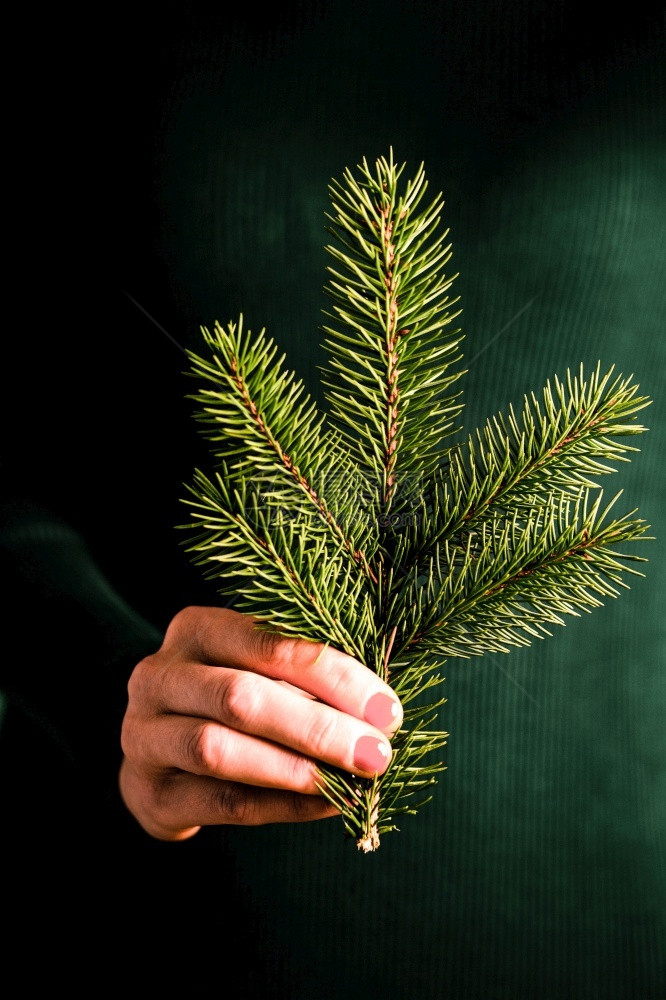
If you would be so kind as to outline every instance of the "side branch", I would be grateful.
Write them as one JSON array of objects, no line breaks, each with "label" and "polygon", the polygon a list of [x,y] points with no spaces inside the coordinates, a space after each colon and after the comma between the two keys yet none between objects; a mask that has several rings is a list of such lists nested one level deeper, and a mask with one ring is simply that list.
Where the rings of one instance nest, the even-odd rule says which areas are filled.
[{"label": "side branch", "polygon": [[[195,562],[216,564],[223,560],[222,551],[235,537],[242,546],[243,550],[233,549],[233,562],[238,565],[239,552],[244,550],[243,566],[255,587],[257,573],[262,567],[268,572],[270,593],[278,593],[285,584],[310,622],[320,623],[316,629],[321,635],[313,636],[321,641],[322,637],[332,637],[343,649],[358,658],[362,658],[362,651],[342,622],[308,585],[302,575],[281,555],[269,534],[262,535],[247,520],[243,515],[222,504],[211,495],[212,484],[202,478],[207,495],[198,494],[198,502],[190,505],[201,512],[196,515],[200,526],[207,534],[206,544],[202,545],[200,538],[190,546],[190,550],[206,553],[195,558]],[[234,584],[234,593],[238,593],[238,585]],[[231,571],[232,577],[235,571],[232,565]]]},{"label": "side branch", "polygon": [[432,499],[436,515],[429,531],[416,540],[402,566],[402,580],[443,541],[468,532],[476,525],[499,514],[513,504],[520,504],[531,494],[559,492],[571,496],[583,489],[599,488],[590,478],[614,472],[609,462],[627,461],[627,454],[638,449],[618,440],[621,436],[632,436],[642,433],[646,428],[628,419],[650,403],[646,397],[636,396],[637,387],[620,376],[608,387],[612,369],[601,379],[598,365],[588,382],[584,382],[582,370],[578,378],[568,378],[568,396],[563,385],[555,378],[554,391],[547,382],[543,394],[543,413],[535,397],[525,403],[520,425],[511,407],[508,420],[500,415],[487,422],[482,434],[478,431],[476,443],[470,436],[465,455],[462,444],[450,455],[447,484],[435,483]]},{"label": "side branch", "polygon": [[322,519],[327,523],[344,547],[351,555],[366,577],[377,583],[377,578],[363,552],[353,546],[351,540],[347,537],[323,498],[320,496],[288,454],[282,449],[278,441],[271,432],[250,393],[241,373],[238,358],[232,355],[229,361],[233,380],[238,390],[244,406],[259,432],[277,456],[282,465],[313,503]]},{"label": "side branch", "polygon": [[[539,533],[536,521],[517,534],[515,521],[506,524],[498,535],[481,537],[475,553],[469,545],[458,570],[452,564],[415,612],[411,625],[403,635],[398,657],[422,644],[434,642],[441,653],[446,644],[449,655],[474,655],[485,649],[483,633],[503,635],[506,642],[516,645],[515,638],[519,633],[541,634],[545,623],[564,624],[557,612],[571,615],[601,605],[597,595],[615,597],[619,594],[615,585],[628,586],[620,579],[623,573],[638,573],[626,566],[626,560],[644,561],[640,556],[619,554],[609,547],[623,541],[634,541],[645,537],[646,524],[639,520],[629,520],[629,515],[603,526],[603,519],[617,498],[597,517],[601,497],[597,499],[591,512],[579,526],[569,523],[559,535],[549,514],[544,519],[544,531]],[[458,642],[469,620],[476,621],[476,646],[465,641],[466,653]],[[451,641],[441,639],[446,629],[452,629]],[[477,624],[484,619],[488,627]],[[458,629],[458,639],[452,638]]]}]

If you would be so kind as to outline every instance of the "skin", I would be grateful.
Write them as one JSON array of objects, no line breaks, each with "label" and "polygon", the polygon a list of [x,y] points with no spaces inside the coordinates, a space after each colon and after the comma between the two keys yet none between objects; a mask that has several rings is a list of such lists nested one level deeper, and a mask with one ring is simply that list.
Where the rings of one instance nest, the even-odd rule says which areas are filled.
[{"label": "skin", "polygon": [[[371,671],[350,656],[323,644],[288,638],[256,628],[251,618],[229,609],[190,607],[179,612],[169,625],[161,648],[137,664],[131,675],[121,739],[124,756],[119,775],[120,791],[126,806],[146,832],[159,840],[178,841],[190,838],[204,826],[225,824],[248,825],[319,820],[338,814],[317,789],[316,762],[321,761],[365,777],[385,771],[391,756],[389,739],[402,723],[402,709],[394,692]],[[359,746],[381,748],[377,764],[371,771],[359,764]]]}]

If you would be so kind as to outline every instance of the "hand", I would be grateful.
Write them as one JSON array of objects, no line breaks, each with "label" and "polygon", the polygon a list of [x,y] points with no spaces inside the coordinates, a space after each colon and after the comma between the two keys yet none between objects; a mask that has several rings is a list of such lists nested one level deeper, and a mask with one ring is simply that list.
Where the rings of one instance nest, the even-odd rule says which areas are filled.
[{"label": "hand", "polygon": [[185,840],[204,826],[222,824],[249,825],[317,820],[338,814],[317,789],[316,762],[325,762],[366,778],[385,771],[391,756],[389,738],[401,725],[403,711],[395,694],[378,676],[350,656],[323,644],[280,636],[256,627],[251,617],[227,609],[192,607],[179,612],[168,627],[161,649],[136,665],[128,685],[129,700],[122,728],[123,761],[119,776],[121,795],[128,809],[149,834],[160,840]]}]

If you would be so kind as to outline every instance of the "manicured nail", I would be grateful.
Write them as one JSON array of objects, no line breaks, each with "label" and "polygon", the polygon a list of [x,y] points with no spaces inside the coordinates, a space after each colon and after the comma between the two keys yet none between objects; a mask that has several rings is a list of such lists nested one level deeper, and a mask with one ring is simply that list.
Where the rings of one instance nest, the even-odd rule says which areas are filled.
[{"label": "manicured nail", "polygon": [[397,701],[390,696],[382,692],[379,692],[370,697],[365,708],[365,717],[366,721],[380,729],[383,729],[392,725],[398,717],[399,713],[399,706]]},{"label": "manicured nail", "polygon": [[391,752],[387,744],[371,736],[363,736],[357,741],[354,752],[354,766],[359,770],[371,773],[383,772],[388,759],[390,758]]}]

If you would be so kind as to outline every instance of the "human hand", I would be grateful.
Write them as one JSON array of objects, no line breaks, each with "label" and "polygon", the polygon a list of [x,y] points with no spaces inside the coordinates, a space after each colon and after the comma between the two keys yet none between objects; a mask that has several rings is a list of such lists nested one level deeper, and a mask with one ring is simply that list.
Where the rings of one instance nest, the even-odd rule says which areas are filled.
[{"label": "human hand", "polygon": [[350,656],[323,644],[281,636],[255,627],[252,618],[226,608],[190,607],[179,612],[170,623],[160,650],[137,664],[128,682],[128,704],[122,727],[123,760],[118,780],[126,807],[149,834],[160,840],[175,841],[191,838],[202,826],[226,824],[246,825],[317,820],[339,814],[317,789],[316,762],[324,762],[366,778],[385,771],[392,755],[388,738],[400,728],[403,711],[395,694],[378,676]]}]

